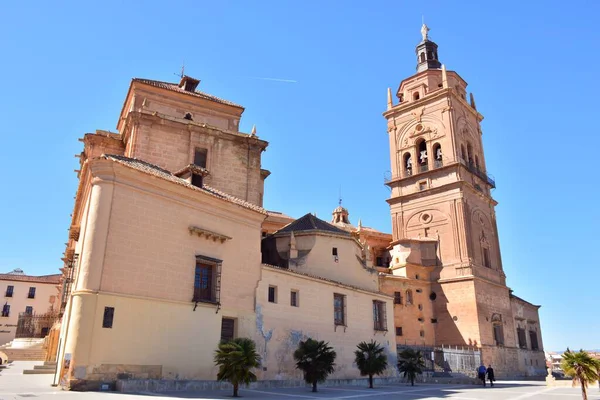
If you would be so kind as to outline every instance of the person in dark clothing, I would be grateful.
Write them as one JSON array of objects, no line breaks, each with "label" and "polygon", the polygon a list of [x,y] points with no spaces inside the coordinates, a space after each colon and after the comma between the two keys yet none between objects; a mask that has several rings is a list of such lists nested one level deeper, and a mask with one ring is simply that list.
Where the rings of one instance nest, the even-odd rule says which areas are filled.
[{"label": "person in dark clothing", "polygon": [[491,387],[495,386],[494,385],[495,378],[494,375],[494,371],[491,365],[489,365],[486,371],[487,375],[488,380],[489,379]]},{"label": "person in dark clothing", "polygon": [[486,368],[482,363],[478,368],[477,370],[478,374],[478,380],[479,378],[482,382],[484,387],[486,386]]}]

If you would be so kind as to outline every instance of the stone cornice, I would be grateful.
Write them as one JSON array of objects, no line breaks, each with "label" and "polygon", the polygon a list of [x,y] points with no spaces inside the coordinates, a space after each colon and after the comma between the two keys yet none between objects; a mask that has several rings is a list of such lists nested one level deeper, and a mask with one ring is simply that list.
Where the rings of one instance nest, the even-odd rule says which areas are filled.
[{"label": "stone cornice", "polygon": [[223,243],[228,240],[230,240],[233,238],[228,236],[204,229],[194,226],[189,226],[188,229],[191,235],[195,234],[200,237],[204,237],[209,240],[217,241],[217,240]]}]

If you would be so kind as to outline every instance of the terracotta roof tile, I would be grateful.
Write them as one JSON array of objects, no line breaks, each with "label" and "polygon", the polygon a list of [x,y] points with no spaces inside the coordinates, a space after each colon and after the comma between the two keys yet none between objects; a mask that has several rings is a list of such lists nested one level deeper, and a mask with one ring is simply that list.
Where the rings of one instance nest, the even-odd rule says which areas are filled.
[{"label": "terracotta roof tile", "polygon": [[205,184],[202,188],[193,185],[187,181],[176,176],[169,171],[153,164],[138,159],[117,155],[108,155],[104,154],[101,158],[107,159],[156,177],[176,183],[194,190],[199,191],[238,205],[245,208],[267,215],[267,211],[263,208],[243,200],[220,191]]},{"label": "terracotta roof tile", "polygon": [[236,107],[244,110],[244,107],[229,101],[203,92],[197,91],[190,92],[183,89],[178,86],[178,84],[161,81],[152,80],[140,78],[134,78],[133,81],[142,83],[154,86],[160,88],[201,98],[212,101]]},{"label": "terracotta roof tile", "polygon": [[0,280],[17,281],[37,283],[41,283],[58,284],[62,275],[58,274],[38,276],[21,275],[9,274],[0,274]]}]

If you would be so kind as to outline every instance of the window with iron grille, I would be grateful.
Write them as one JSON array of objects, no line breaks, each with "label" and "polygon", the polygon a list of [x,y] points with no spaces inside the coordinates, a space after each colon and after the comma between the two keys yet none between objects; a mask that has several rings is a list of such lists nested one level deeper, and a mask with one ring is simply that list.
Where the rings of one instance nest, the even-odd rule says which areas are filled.
[{"label": "window with iron grille", "polygon": [[527,348],[526,337],[525,329],[519,327],[518,329],[517,327],[517,334],[519,346],[520,348],[525,349]]},{"label": "window with iron grille", "polygon": [[529,331],[531,346],[531,350],[539,350],[538,342],[537,333],[536,331],[531,330]]},{"label": "window with iron grille", "polygon": [[35,297],[36,289],[35,287],[31,287],[29,288],[28,297],[30,299],[34,299]]},{"label": "window with iron grille", "polygon": [[402,296],[401,292],[394,292],[394,304],[402,304]]},{"label": "window with iron grille", "polygon": [[105,328],[112,328],[113,326],[114,312],[114,307],[105,307],[104,310],[102,327]]},{"label": "window with iron grille", "polygon": [[194,282],[193,302],[202,302],[219,304],[220,300],[220,291],[221,269],[222,260],[200,255],[196,255],[196,262]]},{"label": "window with iron grille", "polygon": [[396,329],[396,336],[403,336],[403,334],[402,327],[398,327],[394,328]]},{"label": "window with iron grille", "polygon": [[231,318],[222,318],[221,335],[221,341],[225,341],[226,342],[230,341],[234,339],[235,325],[235,320]]},{"label": "window with iron grille", "polygon": [[373,300],[373,311],[374,325],[374,329],[378,331],[387,331],[385,302],[381,301]]},{"label": "window with iron grille", "polygon": [[8,284],[6,292],[5,297],[13,297],[14,286]]},{"label": "window with iron grille", "polygon": [[33,314],[33,307],[31,306],[26,306],[25,313],[30,315]]},{"label": "window with iron grille", "polygon": [[271,303],[276,303],[277,301],[277,290],[276,286],[269,286],[268,291],[268,301]]},{"label": "window with iron grille", "polygon": [[334,293],[334,324],[339,325],[346,326],[346,317],[345,313],[346,303],[346,296],[341,294]]},{"label": "window with iron grille", "polygon": [[9,317],[10,313],[10,305],[6,304],[3,307],[1,316],[4,317]]},{"label": "window with iron grille", "polygon": [[290,293],[290,305],[294,307],[299,307],[298,296],[299,298],[299,292],[294,290],[293,289]]}]

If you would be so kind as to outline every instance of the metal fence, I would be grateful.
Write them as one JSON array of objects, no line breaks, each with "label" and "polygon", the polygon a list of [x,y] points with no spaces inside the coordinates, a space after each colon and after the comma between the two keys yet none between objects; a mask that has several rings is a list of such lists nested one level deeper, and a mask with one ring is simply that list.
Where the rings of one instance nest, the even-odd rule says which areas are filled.
[{"label": "metal fence", "polygon": [[417,351],[421,351],[425,364],[425,370],[433,372],[459,373],[470,374],[474,372],[481,363],[481,354],[478,348],[474,347],[452,346],[438,346],[398,345],[397,350],[398,354],[407,349],[411,349]]},{"label": "metal fence", "polygon": [[43,338],[47,336],[54,323],[58,319],[58,315],[54,313],[38,314],[24,313],[20,313],[18,319],[15,338]]}]

